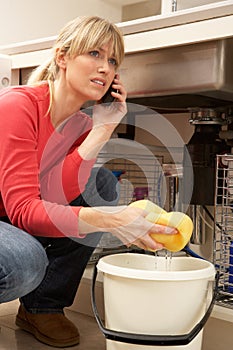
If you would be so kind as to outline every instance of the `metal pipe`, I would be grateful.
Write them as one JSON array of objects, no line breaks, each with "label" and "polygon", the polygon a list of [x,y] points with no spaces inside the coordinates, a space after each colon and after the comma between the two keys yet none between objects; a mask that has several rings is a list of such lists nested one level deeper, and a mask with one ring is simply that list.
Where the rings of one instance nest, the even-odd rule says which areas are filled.
[{"label": "metal pipe", "polygon": [[194,244],[200,245],[205,243],[206,241],[205,232],[206,228],[205,223],[201,215],[200,214],[201,210],[201,206],[197,205],[191,205],[190,208],[191,212],[190,215],[192,218],[194,224],[194,228],[193,233],[191,239],[191,243]]}]

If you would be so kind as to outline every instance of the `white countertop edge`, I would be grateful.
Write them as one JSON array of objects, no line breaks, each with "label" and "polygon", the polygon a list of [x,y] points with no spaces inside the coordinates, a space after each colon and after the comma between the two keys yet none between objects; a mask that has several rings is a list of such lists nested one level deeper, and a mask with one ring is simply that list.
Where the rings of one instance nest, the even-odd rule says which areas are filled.
[{"label": "white countertop edge", "polygon": [[186,24],[144,32],[132,34],[125,37],[126,54],[143,51],[151,50],[197,43],[208,41],[219,40],[229,38],[233,36],[233,15],[230,15],[223,18],[214,18],[203,21]]},{"label": "white countertop edge", "polygon": [[13,44],[0,46],[0,53],[3,54],[11,55],[36,51],[48,49],[52,47],[56,40],[57,36],[52,36],[50,37],[40,38],[38,39],[21,42],[15,43]]}]

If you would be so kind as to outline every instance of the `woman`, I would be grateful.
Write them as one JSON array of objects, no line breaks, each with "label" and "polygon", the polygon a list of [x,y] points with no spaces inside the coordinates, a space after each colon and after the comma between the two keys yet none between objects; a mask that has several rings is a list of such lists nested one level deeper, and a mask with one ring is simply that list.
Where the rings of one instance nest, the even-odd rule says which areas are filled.
[{"label": "woman", "polygon": [[[0,206],[0,303],[20,298],[20,306],[16,320],[16,324],[23,329],[30,332],[39,340],[49,345],[60,347],[72,346],[79,343],[79,331],[65,316],[62,309],[72,304],[85,267],[103,231],[110,232],[117,237],[126,245],[135,244],[144,249],[161,249],[162,245],[152,240],[148,232],[174,233],[173,229],[151,224],[145,219],[146,211],[130,207],[117,207],[117,182],[110,172],[103,168],[99,169],[93,168],[97,155],[125,114],[126,110],[126,91],[116,71],[123,58],[124,52],[123,38],[117,27],[105,20],[97,17],[85,17],[76,19],[67,24],[58,37],[54,47],[52,58],[45,65],[38,68],[32,75],[27,86],[11,87],[0,92],[0,189],[1,193]],[[115,90],[111,95],[116,101],[107,106],[98,103],[94,106],[92,118],[80,111],[81,107],[89,100],[100,101],[112,83]]]}]

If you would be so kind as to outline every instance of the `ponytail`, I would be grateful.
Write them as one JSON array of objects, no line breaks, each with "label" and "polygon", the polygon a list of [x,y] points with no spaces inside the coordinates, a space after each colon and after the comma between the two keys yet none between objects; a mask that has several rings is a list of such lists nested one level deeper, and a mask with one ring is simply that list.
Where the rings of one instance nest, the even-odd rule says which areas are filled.
[{"label": "ponytail", "polygon": [[31,74],[27,82],[28,85],[33,85],[38,84],[44,81],[47,81],[54,82],[58,69],[58,68],[55,62],[54,58],[51,58],[48,60],[43,64],[37,67]]},{"label": "ponytail", "polygon": [[33,71],[29,77],[28,82],[27,80],[27,85],[38,85],[42,83],[43,82],[47,81],[48,85],[49,85],[50,99],[49,106],[48,110],[46,114],[50,112],[52,106],[53,100],[53,96],[54,80],[56,79],[57,71],[58,73],[58,68],[55,62],[54,58],[50,58],[50,59],[33,70]]}]

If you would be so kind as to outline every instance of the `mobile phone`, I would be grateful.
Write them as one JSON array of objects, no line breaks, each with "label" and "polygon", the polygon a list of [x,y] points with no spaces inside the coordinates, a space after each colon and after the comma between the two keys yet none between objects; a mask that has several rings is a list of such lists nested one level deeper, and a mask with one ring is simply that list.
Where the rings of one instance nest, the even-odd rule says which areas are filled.
[{"label": "mobile phone", "polygon": [[114,101],[116,99],[111,95],[111,91],[115,92],[119,92],[117,90],[112,87],[112,83],[111,85],[103,97],[102,96],[101,103],[110,103]]}]

